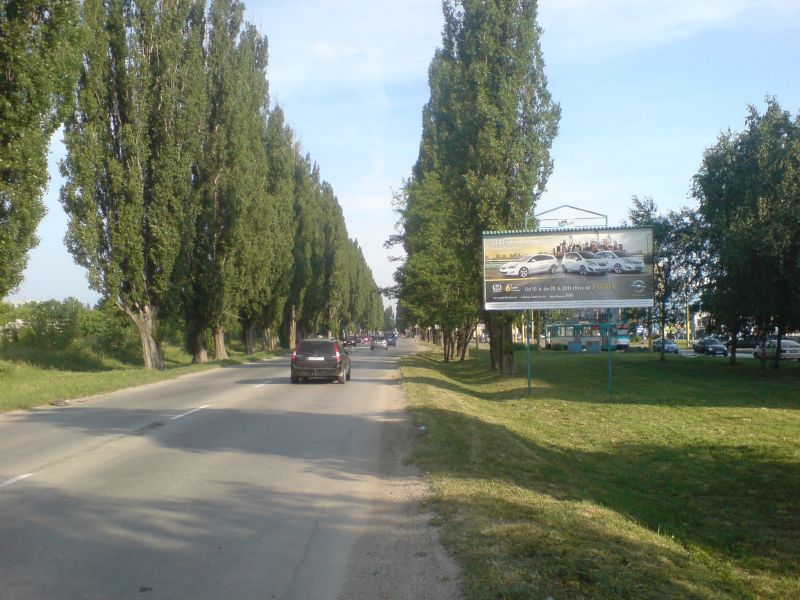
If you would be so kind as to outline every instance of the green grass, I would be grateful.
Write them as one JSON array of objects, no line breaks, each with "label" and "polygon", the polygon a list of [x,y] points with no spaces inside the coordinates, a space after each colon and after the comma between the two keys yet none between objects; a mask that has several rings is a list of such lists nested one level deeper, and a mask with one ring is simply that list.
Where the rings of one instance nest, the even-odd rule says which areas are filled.
[{"label": "green grass", "polygon": [[405,359],[401,369],[415,424],[426,426],[414,459],[427,472],[434,491],[432,503],[445,540],[464,568],[467,597],[476,599],[683,598],[800,598],[800,364],[786,364],[761,379],[756,360],[730,367],[723,359],[671,357],[663,363],[647,352],[614,355],[614,394],[607,392],[607,355],[572,355],[560,352],[534,354],[534,393],[528,397],[524,353],[518,353],[519,377],[505,378],[487,372],[488,356],[481,350],[468,362],[444,364],[432,353]]},{"label": "green grass", "polygon": [[0,351],[0,412],[31,407],[69,400],[170,379],[185,374],[226,365],[239,364],[282,353],[278,352],[268,353],[261,352],[249,357],[229,349],[230,360],[191,365],[191,357],[173,347],[165,346],[165,362],[167,367],[163,372],[145,369],[134,361],[99,355],[84,349],[73,349],[62,351],[36,349],[22,346],[7,346]]}]

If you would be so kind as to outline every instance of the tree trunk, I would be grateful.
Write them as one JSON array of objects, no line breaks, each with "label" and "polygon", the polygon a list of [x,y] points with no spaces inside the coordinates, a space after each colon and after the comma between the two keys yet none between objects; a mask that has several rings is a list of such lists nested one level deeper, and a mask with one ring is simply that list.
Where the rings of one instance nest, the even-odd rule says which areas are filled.
[{"label": "tree trunk", "polygon": [[224,360],[229,358],[226,351],[224,336],[224,327],[221,323],[214,326],[213,338],[214,336],[215,358],[217,360]]},{"label": "tree trunk", "polygon": [[502,375],[516,375],[516,366],[514,358],[513,339],[513,324],[514,316],[505,314],[493,314],[490,318],[491,325],[490,330],[490,352],[492,364],[492,370],[499,370]]},{"label": "tree trunk", "polygon": [[730,342],[730,351],[729,364],[736,365],[737,347],[737,342],[739,330],[738,326],[731,331]]},{"label": "tree trunk", "polygon": [[781,343],[783,339],[784,333],[784,327],[781,323],[778,328],[776,352],[773,362],[773,368],[778,370],[780,363],[780,353]]},{"label": "tree trunk", "polygon": [[760,369],[760,375],[764,378],[766,375],[766,358],[765,354],[766,346],[766,339],[767,337],[765,328],[762,328],[759,337],[760,355],[759,353]]},{"label": "tree trunk", "polygon": [[266,327],[262,329],[262,348],[266,351],[270,351],[275,350],[277,346],[276,339],[272,327]]},{"label": "tree trunk", "polygon": [[192,363],[196,364],[203,364],[208,362],[208,357],[206,345],[206,332],[204,328],[200,327],[197,331],[188,334],[187,344],[189,352],[193,355]]},{"label": "tree trunk", "polygon": [[486,321],[489,330],[490,342],[490,371],[498,371],[501,369],[500,364],[500,353],[499,349],[500,345],[500,331],[498,325],[498,320],[495,315],[487,314]]},{"label": "tree trunk", "polygon": [[157,370],[164,370],[165,366],[161,349],[155,337],[156,316],[157,310],[147,304],[139,310],[132,310],[124,309],[126,313],[133,322],[139,334],[142,350],[143,359],[145,368]]},{"label": "tree trunk", "polygon": [[297,343],[297,327],[296,312],[296,308],[294,305],[291,307],[290,314],[289,331],[288,335],[289,341],[289,349],[294,350]]},{"label": "tree trunk", "polygon": [[248,319],[242,321],[243,340],[245,348],[245,354],[249,356],[254,354],[256,352],[255,327],[253,323]]},{"label": "tree trunk", "polygon": [[473,336],[477,337],[475,334],[477,330],[477,323],[473,323],[466,326],[463,331],[463,338],[462,340],[463,344],[460,349],[459,356],[459,361],[463,362],[468,358],[469,354],[469,347]]}]

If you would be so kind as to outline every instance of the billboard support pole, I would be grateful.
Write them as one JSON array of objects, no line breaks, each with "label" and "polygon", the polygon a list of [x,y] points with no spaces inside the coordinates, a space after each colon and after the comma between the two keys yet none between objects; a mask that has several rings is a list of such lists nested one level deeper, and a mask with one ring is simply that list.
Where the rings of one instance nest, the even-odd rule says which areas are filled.
[{"label": "billboard support pole", "polygon": [[613,378],[612,355],[611,341],[612,323],[612,311],[609,307],[608,312],[608,323],[609,327],[608,332],[608,346],[607,350],[608,354],[608,392],[611,396],[613,392]]},{"label": "billboard support pole", "polygon": [[532,326],[531,319],[531,308],[526,312],[527,320],[526,332],[527,346],[527,367],[528,389],[528,395],[530,396],[532,392],[532,371],[531,348],[531,330]]}]

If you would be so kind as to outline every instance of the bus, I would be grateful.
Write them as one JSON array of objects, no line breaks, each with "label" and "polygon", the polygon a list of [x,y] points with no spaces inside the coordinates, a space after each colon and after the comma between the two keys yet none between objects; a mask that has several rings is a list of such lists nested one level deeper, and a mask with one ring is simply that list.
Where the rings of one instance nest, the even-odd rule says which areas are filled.
[{"label": "bus", "polygon": [[580,349],[591,349],[598,348],[606,351],[610,345],[612,350],[624,350],[629,347],[630,339],[627,323],[614,323],[609,325],[604,323],[572,323],[570,324],[551,324],[546,327],[545,348],[568,348],[571,344],[575,349],[580,342]]},{"label": "bus", "polygon": [[579,343],[582,349],[589,347],[593,342],[600,343],[601,339],[600,327],[596,324],[584,323],[573,323],[569,324],[551,324],[546,327],[545,347],[549,349],[558,348],[568,348],[571,344],[574,346]]}]

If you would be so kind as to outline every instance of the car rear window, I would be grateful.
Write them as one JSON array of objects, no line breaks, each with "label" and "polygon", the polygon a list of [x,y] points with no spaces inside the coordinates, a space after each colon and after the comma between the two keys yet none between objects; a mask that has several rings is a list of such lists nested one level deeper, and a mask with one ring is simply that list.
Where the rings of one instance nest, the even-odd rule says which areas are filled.
[{"label": "car rear window", "polygon": [[300,353],[309,354],[333,354],[336,350],[334,341],[330,340],[304,340],[299,343],[297,351]]}]

